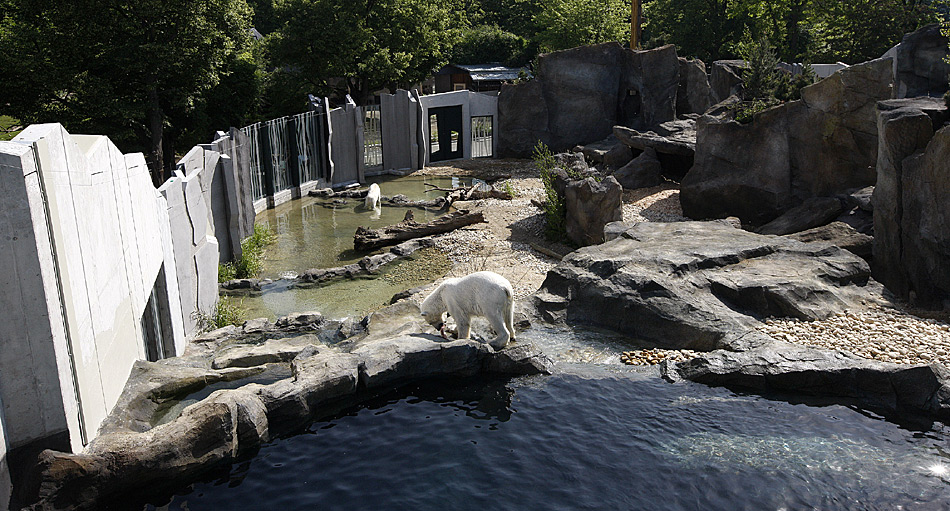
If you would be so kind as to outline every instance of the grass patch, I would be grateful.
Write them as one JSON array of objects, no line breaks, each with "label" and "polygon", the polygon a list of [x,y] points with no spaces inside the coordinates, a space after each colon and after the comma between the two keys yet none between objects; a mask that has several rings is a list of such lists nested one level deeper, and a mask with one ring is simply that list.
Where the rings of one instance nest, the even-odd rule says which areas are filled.
[{"label": "grass patch", "polygon": [[20,121],[9,116],[0,115],[0,141],[7,141],[11,140],[22,131],[22,127]]},{"label": "grass patch", "polygon": [[263,270],[264,258],[266,247],[276,241],[276,234],[263,225],[255,225],[253,234],[241,241],[242,253],[235,261],[219,265],[218,280],[222,282],[235,279],[254,278],[258,277]]},{"label": "grass patch", "polygon": [[221,297],[216,303],[210,313],[199,311],[195,312],[198,329],[202,332],[208,332],[231,325],[238,326],[242,325],[246,319],[247,311],[240,302],[236,303],[227,297]]}]

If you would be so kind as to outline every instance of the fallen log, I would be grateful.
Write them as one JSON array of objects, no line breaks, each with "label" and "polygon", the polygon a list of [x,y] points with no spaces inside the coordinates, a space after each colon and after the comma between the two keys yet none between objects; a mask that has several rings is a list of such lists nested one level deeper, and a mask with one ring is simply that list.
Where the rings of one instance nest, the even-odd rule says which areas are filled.
[{"label": "fallen log", "polygon": [[469,212],[464,209],[442,216],[428,223],[418,223],[412,220],[408,220],[380,229],[375,230],[358,227],[354,236],[354,248],[358,251],[368,251],[391,245],[397,244],[408,240],[447,232],[473,224],[486,222],[482,212]]}]

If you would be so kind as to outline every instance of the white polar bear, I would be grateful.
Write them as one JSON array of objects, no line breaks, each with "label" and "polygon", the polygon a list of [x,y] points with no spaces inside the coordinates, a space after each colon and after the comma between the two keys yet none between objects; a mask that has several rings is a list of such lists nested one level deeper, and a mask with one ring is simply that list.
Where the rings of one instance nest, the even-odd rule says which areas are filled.
[{"label": "white polar bear", "polygon": [[493,272],[482,271],[459,278],[448,278],[434,290],[422,303],[420,308],[422,316],[445,336],[444,331],[443,313],[448,312],[456,321],[458,328],[458,339],[470,338],[471,316],[481,316],[488,319],[497,337],[489,343],[495,349],[504,348],[510,340],[514,340],[515,334],[513,323],[513,288],[507,279]]},{"label": "white polar bear", "polygon": [[373,210],[381,206],[381,191],[379,185],[373,182],[370,186],[367,194],[365,200],[364,205],[365,209],[369,210]]}]

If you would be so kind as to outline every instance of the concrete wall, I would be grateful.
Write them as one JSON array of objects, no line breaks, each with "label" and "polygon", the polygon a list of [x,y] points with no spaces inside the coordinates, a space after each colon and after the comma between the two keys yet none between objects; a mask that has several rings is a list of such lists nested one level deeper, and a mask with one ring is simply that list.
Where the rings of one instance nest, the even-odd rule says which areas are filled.
[{"label": "concrete wall", "polygon": [[364,172],[363,143],[363,125],[362,112],[348,96],[347,101],[343,107],[334,109],[329,112],[330,126],[330,150],[333,172],[331,182],[334,187],[365,181]]},{"label": "concrete wall", "polygon": [[430,164],[429,157],[429,139],[430,133],[429,110],[433,108],[456,106],[462,106],[462,139],[463,159],[470,159],[472,155],[472,127],[471,118],[475,116],[492,116],[495,131],[493,138],[493,154],[498,154],[498,146],[499,138],[497,133],[498,105],[498,97],[494,95],[483,94],[465,90],[419,97],[422,110],[422,121],[419,126],[421,135],[420,140],[420,150],[421,160],[426,165]]},{"label": "concrete wall", "polygon": [[[4,188],[17,187],[20,193],[6,196],[10,202],[4,209],[8,226],[18,233],[3,260],[12,261],[17,270],[10,288],[19,288],[20,295],[9,293],[0,312],[3,332],[0,362],[0,393],[4,402],[9,445],[16,447],[68,429],[74,451],[90,438],[118,398],[134,361],[146,357],[141,319],[158,276],[164,275],[171,314],[179,314],[177,281],[165,200],[154,190],[142,154],[123,155],[105,136],[71,136],[58,124],[32,125],[5,147]],[[184,332],[177,323],[170,333],[177,354],[184,349]]]},{"label": "concrete wall", "polygon": [[[165,182],[159,189],[166,202],[178,287],[180,294],[180,313],[185,336],[196,333],[199,311],[210,314],[218,297],[217,275],[219,258],[219,247],[214,231],[211,203],[211,194],[215,169],[220,159],[220,154],[196,146],[180,163],[174,176]],[[212,152],[216,157],[207,154]]]},{"label": "concrete wall", "polygon": [[419,131],[419,121],[422,115],[422,108],[419,100],[406,90],[399,90],[394,94],[381,94],[380,99],[380,109],[382,125],[383,149],[383,171],[392,171],[416,170],[420,168],[420,141],[417,135]]}]

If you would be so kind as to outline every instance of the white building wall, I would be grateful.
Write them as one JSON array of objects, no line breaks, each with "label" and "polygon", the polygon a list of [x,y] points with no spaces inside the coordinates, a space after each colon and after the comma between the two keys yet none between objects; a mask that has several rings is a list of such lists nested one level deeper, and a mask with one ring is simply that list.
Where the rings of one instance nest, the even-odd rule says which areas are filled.
[{"label": "white building wall", "polygon": [[[30,357],[35,371],[57,365],[61,403],[57,406],[42,405],[43,412],[54,414],[57,423],[67,422],[74,451],[95,435],[98,426],[116,402],[135,360],[146,358],[141,320],[147,301],[164,264],[168,294],[177,295],[173,253],[164,243],[171,238],[164,199],[155,191],[142,155],[124,155],[104,136],[71,136],[58,124],[28,126],[13,142],[33,148],[47,201],[46,208],[34,193],[30,200],[30,210],[35,214],[48,209],[53,263],[41,268],[49,323],[45,343],[64,337],[67,350],[58,349],[56,358],[46,354]],[[8,432],[43,431],[10,411],[23,405],[10,402],[24,399],[3,389],[3,399],[7,406]],[[42,218],[34,220],[33,232],[39,236],[48,229]],[[184,348],[183,331],[179,328],[173,329],[177,349]],[[70,401],[74,373],[79,405]],[[65,319],[54,320],[61,296]],[[10,443],[14,445],[36,434],[19,434]],[[72,409],[77,407],[82,424],[75,424]],[[27,310],[24,317],[33,322],[36,313]],[[19,345],[17,339],[4,340],[4,344]],[[0,365],[0,374],[10,368]],[[21,289],[33,284],[21,282]]]},{"label": "white building wall", "polygon": [[[421,136],[425,165],[430,165],[429,154],[430,127],[429,118],[429,110],[433,108],[455,106],[462,106],[462,159],[468,159],[472,158],[472,128],[471,117],[476,116],[493,116],[493,127],[497,128],[497,96],[485,94],[464,90],[424,96],[418,96],[422,109]],[[493,141],[493,154],[497,154],[498,135],[494,132]]]}]

